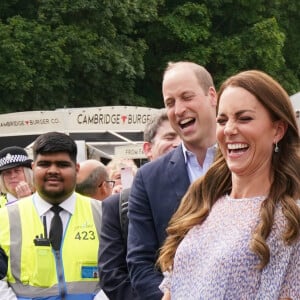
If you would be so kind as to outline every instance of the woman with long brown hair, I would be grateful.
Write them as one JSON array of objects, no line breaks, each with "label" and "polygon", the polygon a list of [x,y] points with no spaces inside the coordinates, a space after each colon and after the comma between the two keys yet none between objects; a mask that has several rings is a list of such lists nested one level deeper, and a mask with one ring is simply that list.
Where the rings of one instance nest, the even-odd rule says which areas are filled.
[{"label": "woman with long brown hair", "polygon": [[215,162],[207,173],[190,187],[170,222],[167,230],[168,236],[161,250],[158,263],[166,275],[160,287],[166,293],[164,298],[183,299],[300,299],[300,211],[299,207],[300,191],[300,176],[299,135],[294,111],[287,93],[272,77],[260,71],[252,70],[242,72],[229,78],[222,84],[218,96],[217,121],[217,136],[219,152]]}]

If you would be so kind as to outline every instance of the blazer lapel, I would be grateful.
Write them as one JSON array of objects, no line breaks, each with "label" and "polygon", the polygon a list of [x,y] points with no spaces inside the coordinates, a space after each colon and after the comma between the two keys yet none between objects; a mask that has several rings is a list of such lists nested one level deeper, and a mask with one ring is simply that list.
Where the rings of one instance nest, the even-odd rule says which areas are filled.
[{"label": "blazer lapel", "polygon": [[170,158],[167,168],[167,173],[169,177],[177,197],[177,201],[179,201],[180,202],[183,196],[186,192],[190,184],[190,183],[186,167],[183,152],[182,147],[180,144],[173,152]]}]

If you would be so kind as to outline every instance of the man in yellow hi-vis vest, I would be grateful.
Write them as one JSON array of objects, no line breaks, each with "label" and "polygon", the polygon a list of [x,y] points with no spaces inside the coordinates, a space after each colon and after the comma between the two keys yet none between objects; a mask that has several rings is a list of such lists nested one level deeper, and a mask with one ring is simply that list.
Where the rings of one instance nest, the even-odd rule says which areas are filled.
[{"label": "man in yellow hi-vis vest", "polygon": [[[38,137],[34,143],[33,150],[33,174],[36,191],[33,195],[7,206],[0,210],[0,269],[0,274],[5,273],[6,277],[0,278],[0,299],[39,299],[92,300],[99,290],[98,282],[97,259],[101,219],[101,202],[92,200],[74,192],[76,183],[76,177],[79,167],[76,161],[77,150],[76,143],[66,134],[55,132],[49,132]],[[6,272],[2,272],[6,257],[8,259]]]}]

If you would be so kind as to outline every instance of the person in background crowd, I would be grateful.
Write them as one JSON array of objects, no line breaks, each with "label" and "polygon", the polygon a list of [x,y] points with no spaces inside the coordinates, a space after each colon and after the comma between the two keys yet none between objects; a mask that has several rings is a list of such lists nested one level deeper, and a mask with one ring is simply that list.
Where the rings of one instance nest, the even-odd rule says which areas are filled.
[{"label": "person in background crowd", "polygon": [[[126,211],[120,212],[120,209],[124,209],[124,203],[120,207],[120,194],[115,194],[105,200],[102,206],[103,212],[100,242],[99,259],[99,270],[100,284],[102,289],[111,300],[132,300],[139,299],[133,290],[130,281],[126,262],[127,242],[127,237],[126,235],[128,220],[125,220],[122,224],[122,219],[120,213],[126,218]],[[148,122],[144,131],[144,142],[143,146],[144,152],[149,161],[153,160],[175,148],[179,145],[180,139],[177,134],[171,126],[165,109],[162,109]]]},{"label": "person in background crowd", "polygon": [[167,230],[168,236],[160,254],[159,261],[162,270],[166,272],[166,277],[161,287],[166,293],[164,299],[242,299],[300,299],[300,202],[300,142],[295,114],[288,95],[277,81],[261,71],[251,70],[242,72],[229,78],[222,85],[218,95],[217,137],[220,153],[216,161],[204,176],[191,186],[171,220]]},{"label": "person in background crowd", "polygon": [[217,96],[212,78],[208,71],[200,65],[190,62],[170,63],[164,73],[162,87],[163,97],[169,120],[171,125],[182,141],[181,145],[174,150],[151,162],[144,165],[138,170],[133,183],[129,199],[128,215],[129,219],[127,260],[132,286],[142,300],[152,300],[161,299],[163,295],[159,288],[163,275],[155,266],[159,249],[162,245],[166,236],[165,230],[171,217],[176,210],[183,196],[192,182],[205,173],[214,160],[216,149],[216,106]]},{"label": "person in background crowd", "polygon": [[[7,274],[0,282],[0,299],[6,300],[27,299],[53,300],[58,299],[73,300],[71,299],[91,300],[100,289],[99,284],[97,264],[101,221],[101,202],[83,196],[75,193],[76,177],[79,167],[76,161],[77,149],[76,144],[66,133],[50,132],[39,136],[33,144],[33,175],[36,188],[36,193],[0,210],[0,246],[8,259],[8,267],[6,271],[1,270],[0,274]],[[0,255],[0,267],[5,263],[2,255]]]},{"label": "person in background crowd", "polygon": [[175,148],[179,145],[181,140],[170,124],[166,110],[167,109],[161,109],[158,113],[151,118],[147,124],[144,131],[144,137],[143,150],[148,160],[150,161],[154,160],[164,154]]},{"label": "person in background crowd", "polygon": [[121,192],[123,188],[122,179],[121,169],[124,168],[128,168],[129,172],[132,177],[134,177],[137,171],[137,167],[134,161],[131,159],[119,157],[114,157],[107,165],[107,172],[108,170],[110,180],[114,181],[115,185],[113,189],[112,194],[119,193]]},{"label": "person in background crowd", "polygon": [[104,164],[97,160],[93,159],[87,159],[89,160],[81,161],[79,171],[77,176],[76,191],[81,194],[101,201],[105,199],[112,194],[112,190],[114,186],[115,182],[109,179],[109,175],[106,168]]},{"label": "person in background crowd", "polygon": [[31,166],[32,160],[28,156],[27,152],[23,148],[15,146],[5,148],[0,151],[0,188],[2,195],[0,198],[0,207],[4,206],[8,203],[14,202],[21,198],[31,195],[34,191]]}]

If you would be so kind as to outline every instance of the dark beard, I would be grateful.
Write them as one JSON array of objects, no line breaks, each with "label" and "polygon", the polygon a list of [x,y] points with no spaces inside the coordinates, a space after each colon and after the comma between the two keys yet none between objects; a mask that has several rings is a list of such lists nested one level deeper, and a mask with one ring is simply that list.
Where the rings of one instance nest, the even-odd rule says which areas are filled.
[{"label": "dark beard", "polygon": [[41,196],[45,200],[49,203],[56,204],[60,203],[66,199],[71,195],[73,191],[69,191],[69,192],[63,189],[64,190],[56,191],[50,191],[42,189],[42,190],[39,191]]}]

